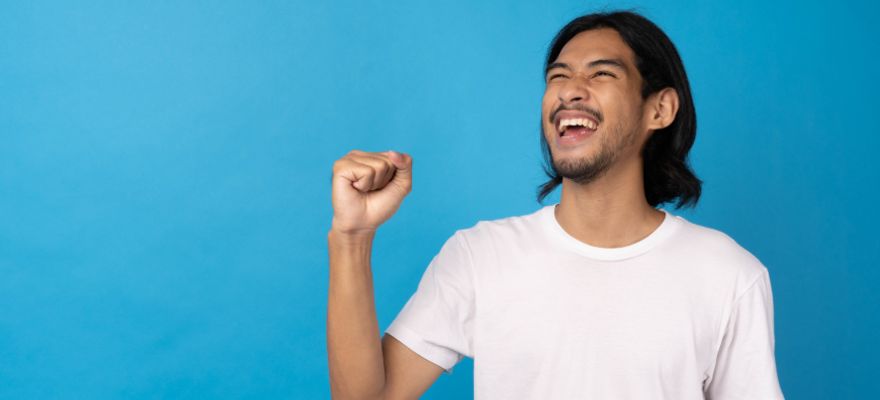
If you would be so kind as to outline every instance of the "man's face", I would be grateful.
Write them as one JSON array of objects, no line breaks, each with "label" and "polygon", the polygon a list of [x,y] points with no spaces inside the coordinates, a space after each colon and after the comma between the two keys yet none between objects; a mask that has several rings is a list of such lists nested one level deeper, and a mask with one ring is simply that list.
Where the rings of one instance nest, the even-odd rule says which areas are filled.
[{"label": "man's face", "polygon": [[614,29],[602,28],[579,33],[567,42],[555,61],[551,63],[545,77],[546,87],[542,103],[542,132],[549,146],[553,164],[560,176],[582,184],[589,183],[603,174],[619,159],[636,156],[643,142],[645,131],[642,126],[642,116],[641,77],[635,65],[635,58],[633,52]]}]

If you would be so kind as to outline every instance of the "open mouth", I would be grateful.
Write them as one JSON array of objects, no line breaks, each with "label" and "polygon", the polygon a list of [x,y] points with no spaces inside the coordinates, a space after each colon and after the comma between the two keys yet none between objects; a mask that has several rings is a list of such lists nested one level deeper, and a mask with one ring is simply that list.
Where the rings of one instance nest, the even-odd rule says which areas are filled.
[{"label": "open mouth", "polygon": [[561,137],[585,135],[596,131],[598,124],[597,122],[589,118],[561,118],[557,123],[557,131]]}]

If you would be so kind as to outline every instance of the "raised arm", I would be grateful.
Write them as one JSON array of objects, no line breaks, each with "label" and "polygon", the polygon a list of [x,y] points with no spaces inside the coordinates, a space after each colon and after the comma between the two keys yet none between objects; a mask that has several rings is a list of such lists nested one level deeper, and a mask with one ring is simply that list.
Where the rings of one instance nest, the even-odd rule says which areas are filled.
[{"label": "raised arm", "polygon": [[332,182],[333,221],[328,236],[329,264],[329,286],[327,328],[328,357],[332,399],[418,399],[442,373],[442,368],[421,357],[391,336],[380,337],[376,314],[370,261],[373,241],[377,228],[395,213],[412,186],[412,159],[408,155],[391,152],[371,153],[354,150],[334,163]]}]

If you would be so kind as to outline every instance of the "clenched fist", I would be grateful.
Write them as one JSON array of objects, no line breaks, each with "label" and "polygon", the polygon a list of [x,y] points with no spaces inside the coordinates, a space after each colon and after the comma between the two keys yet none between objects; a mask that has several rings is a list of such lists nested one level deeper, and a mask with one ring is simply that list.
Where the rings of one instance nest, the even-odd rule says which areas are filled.
[{"label": "clenched fist", "polygon": [[408,155],[392,151],[380,152],[368,152],[353,150],[334,163],[332,181],[332,204],[334,211],[331,229],[341,233],[349,234],[368,233],[373,232],[397,211],[404,197],[412,190],[412,158]]}]

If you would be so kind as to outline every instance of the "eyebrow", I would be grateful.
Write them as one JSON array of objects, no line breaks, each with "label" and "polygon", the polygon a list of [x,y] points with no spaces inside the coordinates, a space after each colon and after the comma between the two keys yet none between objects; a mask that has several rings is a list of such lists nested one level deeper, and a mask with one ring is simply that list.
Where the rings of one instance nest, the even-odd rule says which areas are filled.
[{"label": "eyebrow", "polygon": [[[589,69],[600,65],[604,65],[618,68],[626,72],[626,68],[622,60],[615,58],[610,59],[600,59],[592,61],[586,65]],[[574,69],[568,64],[559,62],[556,62],[549,64],[545,70],[545,75],[551,70],[556,68],[560,68],[565,69],[570,71]]]}]

